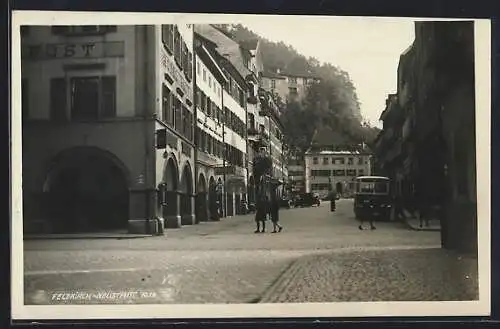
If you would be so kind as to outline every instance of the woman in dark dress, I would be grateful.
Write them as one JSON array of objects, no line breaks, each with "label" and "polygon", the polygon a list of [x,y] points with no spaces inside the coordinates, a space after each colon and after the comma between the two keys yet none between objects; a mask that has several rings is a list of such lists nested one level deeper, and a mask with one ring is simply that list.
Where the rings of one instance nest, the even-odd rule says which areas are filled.
[{"label": "woman in dark dress", "polygon": [[279,223],[279,199],[277,194],[276,187],[274,187],[271,195],[270,214],[271,220],[273,224],[273,229],[272,233],[274,233],[281,232],[283,228]]}]

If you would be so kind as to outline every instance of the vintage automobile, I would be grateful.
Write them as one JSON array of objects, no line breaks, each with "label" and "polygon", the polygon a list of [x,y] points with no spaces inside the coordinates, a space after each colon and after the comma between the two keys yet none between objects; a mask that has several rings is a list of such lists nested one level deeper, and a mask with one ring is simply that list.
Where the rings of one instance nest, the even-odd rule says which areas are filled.
[{"label": "vintage automobile", "polygon": [[301,193],[295,202],[295,206],[298,207],[311,207],[314,205],[319,206],[320,204],[320,200],[319,196],[315,193]]},{"label": "vintage automobile", "polygon": [[392,211],[392,199],[390,193],[390,180],[388,177],[378,176],[360,176],[355,178],[354,208],[354,212],[357,219],[364,219],[370,217],[385,220],[390,220]]}]

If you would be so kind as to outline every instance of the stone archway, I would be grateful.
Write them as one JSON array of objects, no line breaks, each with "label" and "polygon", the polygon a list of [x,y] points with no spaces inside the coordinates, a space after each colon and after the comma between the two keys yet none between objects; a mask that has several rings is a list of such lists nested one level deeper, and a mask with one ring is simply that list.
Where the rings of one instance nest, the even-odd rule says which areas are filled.
[{"label": "stone archway", "polygon": [[165,168],[163,178],[162,190],[163,200],[162,213],[165,220],[165,227],[172,228],[176,228],[180,227],[179,204],[179,196],[178,191],[179,187],[178,174],[178,167],[177,162],[175,158],[172,157],[168,159]]},{"label": "stone archway", "polygon": [[219,220],[220,218],[220,214],[217,207],[217,187],[215,179],[212,175],[209,180],[208,191],[208,200],[209,216],[210,220]]},{"label": "stone archway", "polygon": [[90,232],[117,230],[126,230],[128,226],[129,212],[129,177],[127,169],[117,157],[110,153],[95,147],[77,147],[62,152],[54,159],[53,164],[46,177],[43,188],[46,219],[53,233],[67,233]]},{"label": "stone archway", "polygon": [[193,213],[194,198],[193,189],[193,180],[192,171],[188,162],[183,169],[180,184],[180,191],[179,189],[180,197],[180,211],[181,221],[182,225],[190,225],[195,223],[195,216]]},{"label": "stone archway", "polygon": [[196,220],[199,222],[204,221],[208,221],[208,201],[207,203],[208,193],[207,186],[205,176],[202,174],[200,174],[198,179],[197,186],[197,192],[195,204],[196,206]]}]

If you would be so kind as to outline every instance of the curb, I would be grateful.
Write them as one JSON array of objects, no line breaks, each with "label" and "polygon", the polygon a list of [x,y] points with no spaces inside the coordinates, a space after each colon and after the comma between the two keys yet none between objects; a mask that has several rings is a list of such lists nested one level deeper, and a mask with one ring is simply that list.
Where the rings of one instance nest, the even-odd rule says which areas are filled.
[{"label": "curb", "polygon": [[100,236],[82,235],[76,236],[66,235],[62,236],[52,235],[38,235],[34,236],[24,236],[22,240],[66,240],[85,239],[89,240],[100,239],[116,239],[120,240],[127,239],[136,239],[150,237],[156,237],[153,235],[141,235],[119,236]]},{"label": "curb", "polygon": [[293,261],[279,276],[276,280],[264,293],[260,299],[258,303],[276,303],[276,301],[282,294],[287,288],[296,276],[301,267],[301,260],[300,258]]},{"label": "curb", "polygon": [[421,227],[423,228],[417,227],[416,227],[412,225],[407,221],[409,220],[404,220],[403,222],[405,225],[409,230],[418,231],[436,232],[440,232],[442,230],[439,228],[429,228]]}]

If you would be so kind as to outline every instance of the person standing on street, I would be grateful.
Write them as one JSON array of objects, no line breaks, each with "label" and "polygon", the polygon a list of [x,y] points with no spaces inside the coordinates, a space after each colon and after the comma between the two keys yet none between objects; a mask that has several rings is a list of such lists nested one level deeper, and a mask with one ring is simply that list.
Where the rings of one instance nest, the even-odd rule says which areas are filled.
[{"label": "person standing on street", "polygon": [[[276,187],[274,187],[271,195],[270,210],[270,214],[271,220],[273,224],[273,229],[272,233],[276,233],[281,232],[283,228],[279,223],[279,202]],[[278,227],[278,232],[277,230]]]}]

